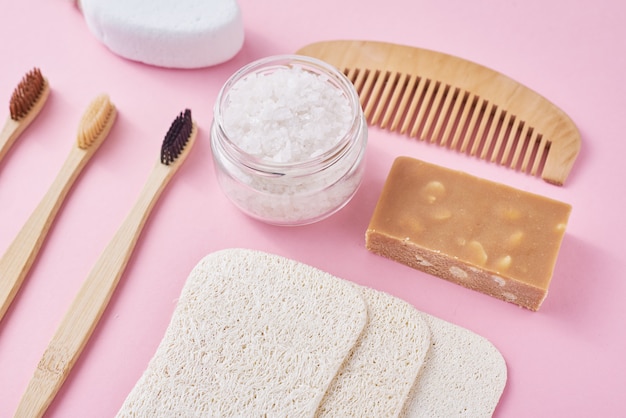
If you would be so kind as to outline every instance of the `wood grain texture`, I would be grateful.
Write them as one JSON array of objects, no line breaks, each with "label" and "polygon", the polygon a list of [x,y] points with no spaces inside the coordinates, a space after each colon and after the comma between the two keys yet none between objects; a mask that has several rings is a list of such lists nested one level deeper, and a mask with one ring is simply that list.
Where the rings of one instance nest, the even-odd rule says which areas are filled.
[{"label": "wood grain texture", "polygon": [[147,219],[163,190],[186,158],[195,140],[197,129],[195,123],[185,148],[173,164],[166,165],[158,161],[155,165],[135,204],[112,239],[102,253],[81,287],[46,349],[29,383],[16,412],[15,417],[41,417],[45,412],[71,371],[97,325],[124,271]]},{"label": "wood grain texture", "polygon": [[447,54],[409,46],[373,41],[338,40],[315,43],[299,49],[296,53],[320,59],[334,65],[352,81],[359,95],[364,112],[369,124],[427,141],[535,176],[539,176],[549,183],[563,185],[573,166],[581,146],[580,132],[570,118],[560,109],[542,96],[511,78],[479,64]]},{"label": "wood grain texture", "polygon": [[116,119],[116,110],[112,103],[108,102],[108,97],[100,96],[88,107],[87,112],[91,111],[94,106],[106,106],[100,117],[104,120],[84,120],[78,128],[95,123],[99,128],[90,139],[90,144],[84,148],[80,146],[82,134],[79,134],[58,174],[42,199],[26,221],[14,239],[0,259],[0,322],[17,294],[38,254],[58,213],[74,183],[84,168],[108,135]]}]

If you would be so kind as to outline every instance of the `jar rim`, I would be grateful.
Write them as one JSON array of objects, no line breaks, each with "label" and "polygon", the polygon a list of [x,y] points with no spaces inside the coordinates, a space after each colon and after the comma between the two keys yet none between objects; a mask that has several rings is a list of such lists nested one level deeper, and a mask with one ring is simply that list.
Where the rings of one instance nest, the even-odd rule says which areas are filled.
[{"label": "jar rim", "polygon": [[[214,107],[213,136],[217,133],[223,149],[233,158],[250,169],[272,175],[282,175],[296,171],[309,171],[315,168],[323,168],[332,164],[343,156],[351,147],[353,140],[364,127],[363,114],[358,94],[352,83],[339,69],[319,59],[302,55],[292,54],[283,54],[266,57],[256,60],[242,67],[231,75],[219,91]],[[317,155],[296,161],[288,162],[277,162],[255,156],[247,152],[229,138],[222,123],[223,107],[229,91],[236,83],[251,74],[265,70],[269,71],[274,69],[295,67],[300,65],[306,70],[318,70],[320,74],[327,76],[332,83],[338,86],[348,101],[351,111],[351,124],[348,130],[330,147]]]}]

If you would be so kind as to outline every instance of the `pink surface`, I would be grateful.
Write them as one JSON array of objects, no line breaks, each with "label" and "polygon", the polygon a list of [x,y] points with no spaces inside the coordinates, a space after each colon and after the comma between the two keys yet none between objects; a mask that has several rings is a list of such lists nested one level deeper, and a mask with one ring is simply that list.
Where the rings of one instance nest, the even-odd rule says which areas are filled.
[{"label": "pink surface", "polygon": [[[37,65],[49,80],[53,91],[43,112],[0,164],[0,253],[4,251],[49,186],[72,146],[79,120],[87,104],[100,92],[108,93],[120,112],[111,134],[76,183],[19,295],[0,325],[0,417],[11,416],[47,344],[86,275],[136,199],[158,154],[162,137],[177,113],[189,106],[201,130],[195,148],[155,208],[114,297],[78,363],[48,411],[50,417],[109,417],[115,414],[147,364],[162,337],[188,272],[205,254],[232,246],[259,249],[305,262],[343,278],[397,295],[425,312],[470,329],[494,342],[508,363],[509,381],[495,415],[501,417],[622,417],[626,408],[623,392],[626,379],[626,313],[624,183],[626,86],[623,76],[626,65],[626,9],[618,0],[594,2],[541,1],[503,2],[493,0],[420,2],[405,0],[379,2],[317,0],[308,2],[240,0],[246,29],[245,47],[231,62],[212,68],[189,71],[154,68],[115,57],[89,33],[81,14],[67,1],[6,1],[1,5],[0,96],[8,104],[0,114],[4,121],[11,92],[26,71]],[[382,40],[418,46],[461,56],[501,71],[544,95],[571,116],[582,133],[583,149],[567,185],[560,188],[498,166],[374,128],[370,129],[366,179],[353,201],[338,214],[318,224],[295,228],[272,227],[249,219],[233,208],[216,186],[208,137],[213,104],[221,84],[237,69],[256,58],[292,52],[308,42],[342,38]],[[573,209],[549,296],[537,314],[468,290],[368,253],[364,247],[364,232],[393,158],[406,154],[570,203]]]}]

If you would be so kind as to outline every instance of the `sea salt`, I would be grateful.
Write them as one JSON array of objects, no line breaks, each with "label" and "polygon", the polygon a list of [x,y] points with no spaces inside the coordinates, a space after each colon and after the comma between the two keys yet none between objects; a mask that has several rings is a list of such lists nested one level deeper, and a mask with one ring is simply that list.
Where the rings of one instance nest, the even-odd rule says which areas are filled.
[{"label": "sea salt", "polygon": [[268,74],[254,73],[236,83],[229,92],[227,105],[224,110],[224,127],[231,141],[247,153],[263,160],[278,163],[289,163],[305,161],[321,154],[333,147],[349,130],[352,124],[353,113],[348,100],[342,92],[330,83],[327,77],[305,71],[299,66],[280,68]]},{"label": "sea salt", "polygon": [[350,82],[332,67],[303,58],[287,65],[277,66],[267,62],[252,66],[232,82],[228,82],[220,94],[211,136],[213,155],[220,185],[223,191],[238,207],[251,216],[273,224],[294,225],[309,223],[326,217],[343,207],[351,198],[359,187],[363,173],[363,160],[367,138],[367,128],[357,96]]}]

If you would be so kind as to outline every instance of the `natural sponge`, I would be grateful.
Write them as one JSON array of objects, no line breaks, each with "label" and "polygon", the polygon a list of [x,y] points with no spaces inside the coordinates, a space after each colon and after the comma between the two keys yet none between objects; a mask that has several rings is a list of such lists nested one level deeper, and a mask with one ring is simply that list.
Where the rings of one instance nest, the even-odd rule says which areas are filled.
[{"label": "natural sponge", "polygon": [[89,30],[113,52],[125,58],[157,66],[172,68],[199,68],[215,65],[229,60],[241,49],[244,39],[244,31],[241,12],[236,0],[78,0]]},{"label": "natural sponge", "polygon": [[368,324],[341,370],[336,376],[316,414],[316,418],[357,416],[362,417],[386,417],[399,416],[424,363],[431,343],[430,329],[424,315],[406,302],[386,293],[358,286],[368,306]]},{"label": "natural sponge", "polygon": [[192,271],[185,285],[168,329],[151,362],[119,412],[118,417],[227,416],[259,416],[259,410],[270,416],[313,416],[325,392],[367,324],[367,305],[356,287],[313,268],[293,261],[257,252],[232,249],[219,251],[204,258]]},{"label": "natural sponge", "polygon": [[419,311],[406,302],[386,293],[357,285],[296,261],[254,250],[230,249],[209,254],[193,269],[184,287],[167,331],[150,363],[120,409],[117,417],[234,417],[289,416],[318,418],[333,417],[490,417],[495,410],[507,380],[507,368],[503,357],[488,340],[472,332]]},{"label": "natural sponge", "polygon": [[503,357],[493,344],[483,337],[466,329],[427,314],[422,314],[431,331],[430,342],[431,346],[426,355],[425,363],[404,407],[404,417],[417,418],[448,417],[492,417],[507,382],[507,367]]}]

